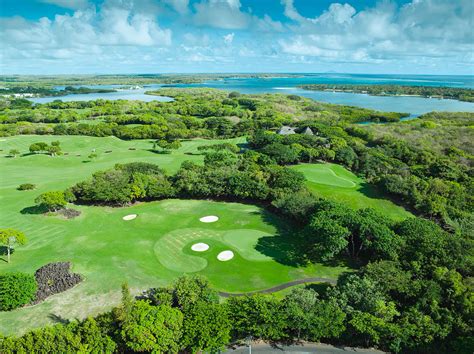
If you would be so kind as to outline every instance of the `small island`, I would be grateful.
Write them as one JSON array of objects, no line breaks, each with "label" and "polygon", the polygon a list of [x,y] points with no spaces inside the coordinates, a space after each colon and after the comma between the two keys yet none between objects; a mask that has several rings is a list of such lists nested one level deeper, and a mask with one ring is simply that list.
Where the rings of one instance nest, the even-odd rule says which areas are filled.
[{"label": "small island", "polygon": [[445,87],[423,86],[384,85],[365,85],[343,84],[310,84],[298,86],[304,90],[325,91],[367,94],[377,96],[413,96],[429,98],[447,99],[451,99],[468,102],[474,102],[474,90],[466,88]]}]

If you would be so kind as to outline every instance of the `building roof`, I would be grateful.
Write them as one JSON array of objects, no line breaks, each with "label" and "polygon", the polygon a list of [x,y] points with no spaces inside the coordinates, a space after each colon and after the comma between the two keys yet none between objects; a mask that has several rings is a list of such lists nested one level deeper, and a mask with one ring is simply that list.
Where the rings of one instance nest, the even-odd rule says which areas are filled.
[{"label": "building roof", "polygon": [[313,131],[308,127],[307,126],[303,132],[303,134],[308,135],[314,135]]},{"label": "building roof", "polygon": [[288,126],[283,126],[278,132],[278,134],[282,135],[286,135],[295,134],[295,128]]}]

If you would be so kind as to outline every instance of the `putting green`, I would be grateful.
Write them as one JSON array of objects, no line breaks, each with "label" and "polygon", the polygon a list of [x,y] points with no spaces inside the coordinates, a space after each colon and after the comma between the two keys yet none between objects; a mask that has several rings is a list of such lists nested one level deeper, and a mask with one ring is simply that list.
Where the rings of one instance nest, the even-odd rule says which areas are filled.
[{"label": "putting green", "polygon": [[319,164],[301,164],[290,167],[303,173],[307,180],[306,184],[311,191],[316,195],[344,203],[356,209],[371,207],[382,212],[395,220],[401,220],[413,215],[402,207],[395,204],[387,198],[374,187],[340,165],[328,163],[323,163]]},{"label": "putting green", "polygon": [[[313,165],[312,164],[313,168],[308,168],[304,165],[295,166],[295,169],[300,171],[304,173],[307,180],[311,182],[333,186],[341,188],[354,188],[357,186],[356,179],[348,173],[348,171],[338,165],[325,164],[323,165]],[[323,166],[317,169],[316,166]]]},{"label": "putting green", "polygon": [[221,244],[226,245],[227,248],[231,248],[235,253],[239,253],[243,259],[250,261],[271,261],[271,258],[259,252],[255,248],[260,237],[270,237],[269,233],[263,232],[259,230],[245,229],[231,230],[226,232],[196,228],[192,229],[177,229],[161,237],[154,245],[154,251],[157,258],[162,265],[171,270],[179,272],[197,272],[207,267],[208,262],[212,262],[212,258],[206,254],[189,253],[188,250],[196,243],[201,242],[209,245],[212,252],[214,250],[212,245]]},{"label": "putting green", "polygon": [[[96,171],[111,168],[114,164],[140,161],[156,163],[171,173],[177,170],[182,161],[189,160],[201,163],[204,157],[198,153],[197,147],[223,141],[215,140],[195,140],[183,142],[183,147],[169,154],[156,154],[148,150],[151,145],[148,141],[124,141],[114,138],[96,138],[80,136],[18,136],[5,138],[0,144],[4,156],[0,156],[0,227],[17,228],[26,234],[29,243],[16,249],[9,264],[0,260],[0,272],[19,271],[31,273],[48,262],[72,261],[72,271],[82,274],[85,280],[74,288],[51,297],[41,304],[8,312],[0,312],[0,334],[19,334],[31,328],[53,323],[53,315],[68,319],[93,315],[109,309],[120,301],[120,286],[126,280],[135,294],[150,287],[165,286],[184,273],[197,272],[206,276],[217,290],[232,292],[244,292],[268,288],[293,280],[316,276],[336,279],[346,268],[325,266],[320,264],[300,267],[279,263],[269,256],[274,253],[269,247],[273,238],[277,240],[284,224],[274,215],[253,205],[191,200],[170,200],[135,204],[129,207],[119,208],[84,206],[73,206],[82,213],[74,219],[36,214],[30,207],[34,205],[34,199],[43,192],[64,189],[91,176]],[[67,155],[53,158],[45,155],[28,155],[15,158],[4,157],[11,148],[26,154],[31,143],[42,141],[49,143],[58,139]],[[192,251],[191,246],[199,241],[210,245],[209,250],[199,253]],[[229,249],[235,254],[231,260],[222,262],[217,259],[217,254]],[[21,183],[34,183],[38,188],[31,191],[19,191],[15,189]],[[212,223],[202,223],[198,219],[207,215],[219,216],[219,220]],[[89,162],[86,157],[95,148],[99,158]],[[122,217],[133,214],[139,215],[133,221],[124,221]],[[278,247],[291,249],[291,245],[279,241]],[[256,251],[255,245],[263,239],[267,240]],[[242,143],[245,139],[234,139],[229,142]]]}]

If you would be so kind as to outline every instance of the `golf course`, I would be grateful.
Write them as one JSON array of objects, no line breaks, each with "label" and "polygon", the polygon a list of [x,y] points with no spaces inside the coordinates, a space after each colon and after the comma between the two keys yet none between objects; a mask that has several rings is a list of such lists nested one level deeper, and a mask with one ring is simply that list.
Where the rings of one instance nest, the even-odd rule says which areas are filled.
[{"label": "golf course", "polygon": [[355,209],[370,208],[381,210],[388,216],[395,220],[402,220],[412,215],[402,207],[395,204],[380,193],[376,188],[343,167],[339,165],[330,163],[321,163],[319,164],[301,164],[290,167],[305,174],[307,187],[316,195],[345,203]]},{"label": "golf course", "polygon": [[[128,207],[74,206],[82,214],[74,219],[67,219],[59,215],[36,214],[33,207],[35,197],[46,191],[63,189],[89,177],[96,171],[112,167],[117,163],[133,161],[151,162],[157,164],[169,173],[175,172],[183,161],[190,160],[200,163],[203,157],[196,148],[202,145],[222,142],[222,140],[200,140],[184,141],[181,148],[166,155],[150,151],[150,141],[123,141],[113,137],[106,138],[50,136],[17,136],[5,138],[0,142],[2,150],[18,149],[23,155],[14,158],[3,156],[0,161],[2,173],[0,222],[2,226],[20,229],[27,235],[28,243],[15,249],[11,263],[0,262],[0,271],[18,271],[32,273],[41,266],[50,262],[68,261],[72,263],[72,271],[83,275],[84,281],[66,292],[52,296],[40,304],[0,313],[0,333],[10,334],[51,323],[62,318],[81,318],[99,313],[117,304],[120,299],[120,285],[126,280],[136,294],[150,287],[167,285],[183,273],[198,273],[206,276],[217,290],[235,293],[261,290],[294,280],[315,277],[334,279],[347,268],[313,264],[306,266],[297,266],[277,261],[273,250],[265,250],[265,245],[256,247],[260,239],[277,238],[289,232],[287,225],[268,211],[254,205],[202,200],[169,200],[136,203]],[[60,140],[64,154],[56,157],[28,153],[28,146],[37,141],[49,142]],[[36,190],[18,191],[17,186],[24,183],[36,184]],[[209,247],[204,251],[193,251],[192,246],[201,242]],[[225,141],[243,145],[246,139],[238,138]],[[219,254],[228,255],[231,250],[231,259],[218,260]],[[97,157],[91,160],[87,157],[93,149]]]}]

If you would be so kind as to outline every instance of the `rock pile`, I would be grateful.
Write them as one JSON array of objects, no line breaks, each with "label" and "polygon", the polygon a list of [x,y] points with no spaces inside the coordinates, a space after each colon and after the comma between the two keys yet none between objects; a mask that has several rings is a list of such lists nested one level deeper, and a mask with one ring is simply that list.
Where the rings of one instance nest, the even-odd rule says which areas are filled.
[{"label": "rock pile", "polygon": [[35,276],[38,286],[35,299],[32,304],[36,304],[44,300],[50,296],[67,290],[73,287],[77,284],[82,281],[82,277],[78,274],[70,273],[70,262],[58,262],[56,263],[49,263],[40,268],[35,272]]},{"label": "rock pile", "polygon": [[81,212],[74,209],[66,208],[59,210],[58,213],[68,219],[72,219],[79,216],[81,213]]}]

